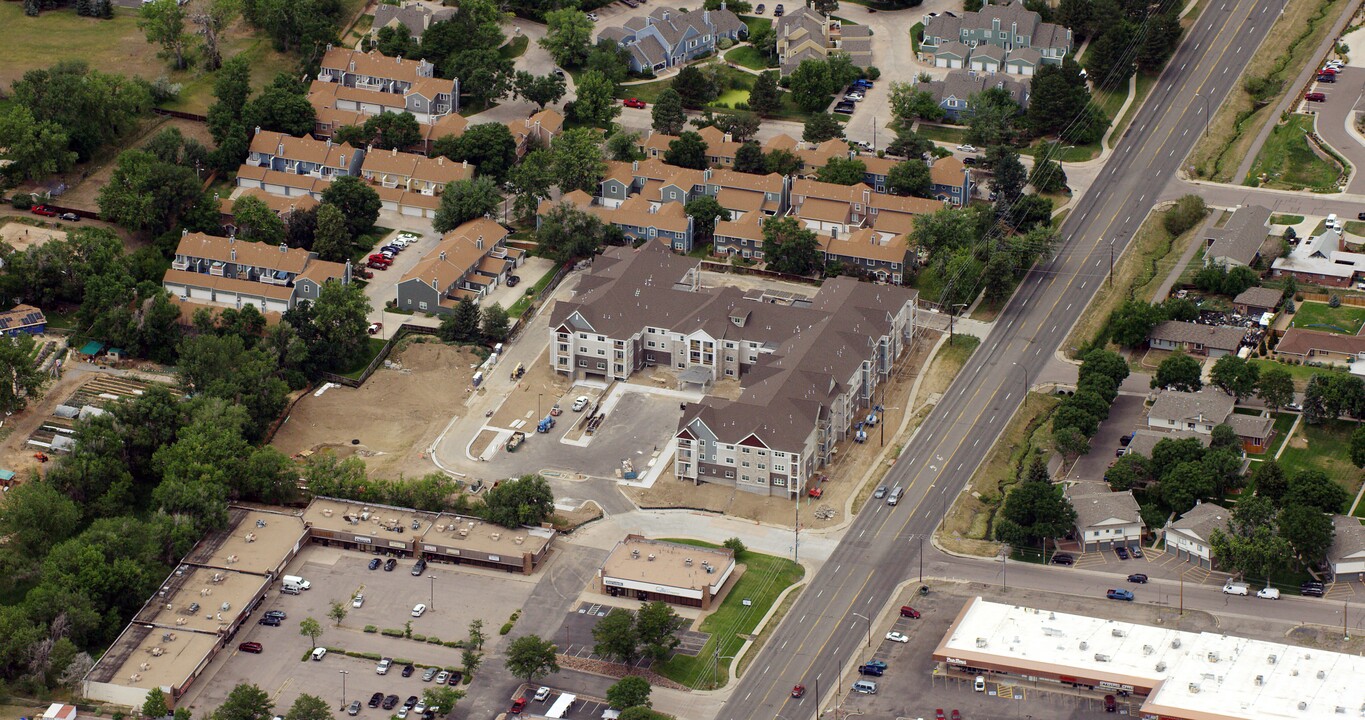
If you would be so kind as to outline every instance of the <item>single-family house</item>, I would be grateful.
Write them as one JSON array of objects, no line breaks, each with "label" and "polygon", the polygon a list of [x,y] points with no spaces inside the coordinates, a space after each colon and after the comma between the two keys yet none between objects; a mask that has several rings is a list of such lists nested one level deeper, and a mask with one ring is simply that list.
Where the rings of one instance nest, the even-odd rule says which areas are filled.
[{"label": "single-family house", "polygon": [[0,312],[0,335],[12,337],[22,334],[36,335],[45,332],[46,326],[46,320],[42,311],[35,307],[24,304],[19,304],[8,310]]},{"label": "single-family house", "polygon": [[1220,264],[1230,268],[1236,266],[1252,266],[1261,256],[1261,249],[1269,234],[1269,220],[1272,214],[1269,209],[1261,206],[1252,205],[1238,208],[1222,228],[1210,227],[1205,234],[1206,249],[1204,257],[1206,264]]},{"label": "single-family house", "polygon": [[479,218],[465,223],[443,235],[441,241],[399,280],[396,289],[396,300],[398,309],[437,314],[449,314],[462,299],[478,302],[504,281],[506,277],[523,259],[524,251],[506,246],[507,229],[491,219]]},{"label": "single-family house", "polygon": [[1018,81],[1004,74],[991,74],[952,69],[943,79],[916,83],[916,90],[928,92],[943,111],[946,119],[957,123],[970,118],[972,97],[987,89],[998,88],[1006,91],[1023,109],[1027,109],[1030,98],[1030,87],[1028,83]]},{"label": "single-family house", "polygon": [[1346,515],[1332,515],[1334,531],[1333,539],[1327,553],[1327,560],[1331,567],[1333,575],[1340,580],[1365,580],[1365,527],[1358,518]]},{"label": "single-family house", "polygon": [[1133,431],[1131,440],[1125,448],[1125,454],[1138,454],[1151,459],[1155,445],[1164,440],[1173,440],[1194,439],[1207,449],[1211,444],[1211,434],[1204,434],[1182,430],[1165,430],[1161,431],[1140,427]]},{"label": "single-family house", "polygon": [[1365,272],[1365,254],[1345,251],[1340,232],[1334,229],[1328,228],[1318,235],[1303,240],[1284,257],[1276,258],[1272,264],[1272,276],[1277,277],[1293,276],[1299,282],[1332,287],[1348,287]]},{"label": "single-family house", "polygon": [[173,295],[199,302],[239,308],[247,304],[255,305],[262,312],[285,312],[304,300],[317,301],[325,281],[334,280],[349,284],[351,278],[351,265],[320,260],[315,253],[282,244],[278,246],[184,231],[172,264],[163,279],[163,287]]},{"label": "single-family house", "polygon": [[[1002,67],[1006,72],[1030,76],[1043,64],[1059,64],[1072,49],[1073,38],[1070,30],[1055,24],[1043,22],[1040,14],[1025,8],[1022,0],[1015,0],[999,5],[986,5],[978,12],[965,12],[958,15],[947,13],[925,16],[923,34],[919,47],[920,59],[937,67],[952,68],[970,67],[982,71],[993,72]],[[976,62],[979,56],[986,56],[981,63]]]},{"label": "single-family house", "polygon": [[634,16],[621,25],[603,29],[597,36],[598,41],[607,40],[617,43],[629,52],[629,65],[631,70],[638,73],[651,73],[688,62],[700,56],[715,52],[718,42],[723,38],[735,41],[747,33],[747,27],[739,17],[722,5],[719,10],[702,10],[689,12],[681,9],[661,7],[654,10],[647,16]]},{"label": "single-family house", "polygon": [[1094,487],[1094,483],[1085,483],[1068,487],[1064,492],[1076,513],[1074,529],[1084,551],[1103,550],[1118,546],[1125,547],[1141,543],[1145,525],[1142,520],[1138,503],[1130,490],[1118,492],[1111,491],[1106,487]]},{"label": "single-family house", "polygon": [[1275,357],[1302,363],[1311,360],[1315,362],[1349,366],[1354,363],[1365,359],[1365,337],[1354,335],[1347,335],[1303,328],[1292,327],[1287,330],[1273,350]]},{"label": "single-family house", "polygon": [[1153,328],[1149,336],[1150,345],[1154,349],[1176,351],[1182,351],[1188,354],[1216,358],[1237,352],[1246,336],[1246,328],[1233,326],[1207,325],[1182,321],[1163,321]]},{"label": "single-family house", "polygon": [[1257,286],[1249,288],[1236,296],[1233,300],[1234,313],[1245,316],[1254,316],[1277,312],[1283,297],[1283,290],[1275,288]]},{"label": "single-family house", "polygon": [[322,60],[317,79],[353,88],[396,94],[404,99],[403,109],[413,113],[419,121],[428,122],[447,114],[459,111],[459,80],[436,78],[434,65],[424,59],[414,60],[385,56],[375,51],[365,52],[328,45]]},{"label": "single-family house", "polygon": [[1204,502],[1197,505],[1163,529],[1166,553],[1174,555],[1179,560],[1210,570],[1218,569],[1218,562],[1213,552],[1211,538],[1214,530],[1228,531],[1230,512],[1221,506],[1210,502]]}]

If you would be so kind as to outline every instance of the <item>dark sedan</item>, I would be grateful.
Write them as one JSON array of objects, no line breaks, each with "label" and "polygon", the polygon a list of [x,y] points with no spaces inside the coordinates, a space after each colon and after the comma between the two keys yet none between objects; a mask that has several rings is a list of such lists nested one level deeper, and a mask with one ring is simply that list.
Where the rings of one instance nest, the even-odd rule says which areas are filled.
[{"label": "dark sedan", "polygon": [[378,558],[372,558],[368,564],[368,569],[373,571],[380,567],[382,561]]},{"label": "dark sedan", "polygon": [[1131,574],[1127,577],[1127,581],[1131,583],[1144,584],[1148,583],[1148,576],[1140,573],[1134,573],[1136,574]]},{"label": "dark sedan", "polygon": [[400,697],[392,694],[385,697],[381,706],[385,710],[390,710],[397,706]]},{"label": "dark sedan", "polygon": [[368,707],[373,708],[379,707],[384,702],[384,694],[380,692],[375,692],[368,701]]},{"label": "dark sedan", "polygon": [[393,571],[397,565],[397,561],[393,558],[390,558],[385,562],[383,567],[385,571]]}]

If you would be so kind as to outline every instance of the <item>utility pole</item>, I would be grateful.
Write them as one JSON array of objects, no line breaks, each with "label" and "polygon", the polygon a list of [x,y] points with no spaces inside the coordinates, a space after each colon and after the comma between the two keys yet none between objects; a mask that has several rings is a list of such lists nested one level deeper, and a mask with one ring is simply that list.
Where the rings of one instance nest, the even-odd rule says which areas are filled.
[{"label": "utility pole", "polygon": [[923,550],[924,536],[920,534],[919,541],[919,579],[922,584],[923,582]]},{"label": "utility pole", "polygon": [[341,706],[342,710],[346,710],[346,676],[350,673],[345,670],[339,670],[342,680],[342,699]]},{"label": "utility pole", "polygon": [[864,619],[867,625],[867,646],[870,647],[871,638],[870,633],[870,618],[861,614],[855,612],[851,614],[862,619]]},{"label": "utility pole", "polygon": [[815,687],[815,718],[818,720],[820,709],[820,692],[819,677],[817,676],[814,681]]},{"label": "utility pole", "polygon": [[1113,278],[1115,255],[1115,251],[1114,240],[1111,240],[1110,246],[1111,254],[1109,266],[1109,274],[1108,279],[1111,290],[1113,286]]}]

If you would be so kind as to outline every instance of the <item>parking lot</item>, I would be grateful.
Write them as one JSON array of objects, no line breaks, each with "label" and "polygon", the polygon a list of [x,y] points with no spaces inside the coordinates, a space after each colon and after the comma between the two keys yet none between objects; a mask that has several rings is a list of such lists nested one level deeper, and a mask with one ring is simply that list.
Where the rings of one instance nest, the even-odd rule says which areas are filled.
[{"label": "parking lot", "polygon": [[[376,673],[376,662],[331,652],[317,663],[306,658],[311,646],[309,639],[299,633],[299,622],[311,616],[324,627],[317,645],[354,652],[368,652],[428,666],[456,669],[462,665],[461,649],[364,632],[365,626],[401,629],[410,621],[412,633],[451,641],[467,639],[469,622],[482,618],[488,647],[498,642],[497,630],[514,610],[524,605],[537,579],[480,569],[430,563],[422,577],[412,577],[413,560],[403,558],[392,572],[366,569],[372,554],[312,546],[303,550],[285,572],[305,577],[313,587],[297,596],[272,592],[243,628],[190,692],[190,708],[198,716],[218,707],[237,684],[254,683],[269,694],[279,714],[284,714],[301,693],[313,694],[341,706],[344,670],[346,701],[361,700],[360,718],[387,718],[394,713],[364,705],[374,692],[398,695],[401,701],[411,695],[420,695],[434,683],[423,682],[420,669],[408,678],[401,677],[401,664],[382,677]],[[279,628],[256,624],[266,610],[283,610],[288,616]],[[348,612],[340,627],[327,616],[331,601],[341,601]],[[265,647],[261,654],[246,654],[235,649],[243,641],[257,641]],[[429,605],[420,619],[411,616],[414,604]],[[361,609],[351,607],[351,599],[356,592],[365,597]]]},{"label": "parking lot", "polygon": [[1101,424],[1091,443],[1091,452],[1078,457],[1069,474],[1069,478],[1081,480],[1102,480],[1109,465],[1116,459],[1115,451],[1120,448],[1120,438],[1134,431],[1136,427],[1145,426],[1146,408],[1142,397],[1119,395],[1111,407],[1108,418]]},{"label": "parking lot", "polygon": [[[572,707],[562,716],[569,720],[595,720],[602,717],[602,712],[610,708],[609,704],[603,699],[580,695],[573,693],[567,693],[576,695]],[[525,712],[542,715],[548,711],[566,691],[552,688],[544,700],[540,701],[534,699],[535,694],[541,685],[533,683],[523,685],[519,692],[519,697],[524,697],[528,702]]]},{"label": "parking lot", "polygon": [[[670,441],[681,415],[680,402],[700,400],[699,394],[656,389],[620,382],[602,402],[600,410],[607,416],[592,436],[584,436],[578,426],[586,422],[589,410],[574,412],[570,407],[575,397],[585,395],[596,401],[601,395],[601,388],[579,385],[571,387],[562,395],[541,396],[531,393],[511,393],[483,432],[472,441],[469,453],[486,459],[490,477],[504,477],[550,469],[608,478],[615,477],[624,460],[630,460],[635,470],[643,473],[649,460]],[[558,401],[563,411],[550,433],[535,433],[537,422]],[[514,452],[505,451],[505,439],[512,430],[524,432],[527,440]]]}]

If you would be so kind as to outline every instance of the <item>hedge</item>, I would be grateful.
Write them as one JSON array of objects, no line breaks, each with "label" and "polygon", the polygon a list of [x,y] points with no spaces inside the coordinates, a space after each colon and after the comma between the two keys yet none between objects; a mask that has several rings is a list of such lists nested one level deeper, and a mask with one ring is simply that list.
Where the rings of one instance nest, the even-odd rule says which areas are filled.
[{"label": "hedge", "polygon": [[386,628],[381,631],[381,635],[389,637],[404,637],[405,631],[401,629]]},{"label": "hedge", "polygon": [[366,625],[363,630],[363,632],[372,634],[378,632],[377,626],[372,625]]}]

